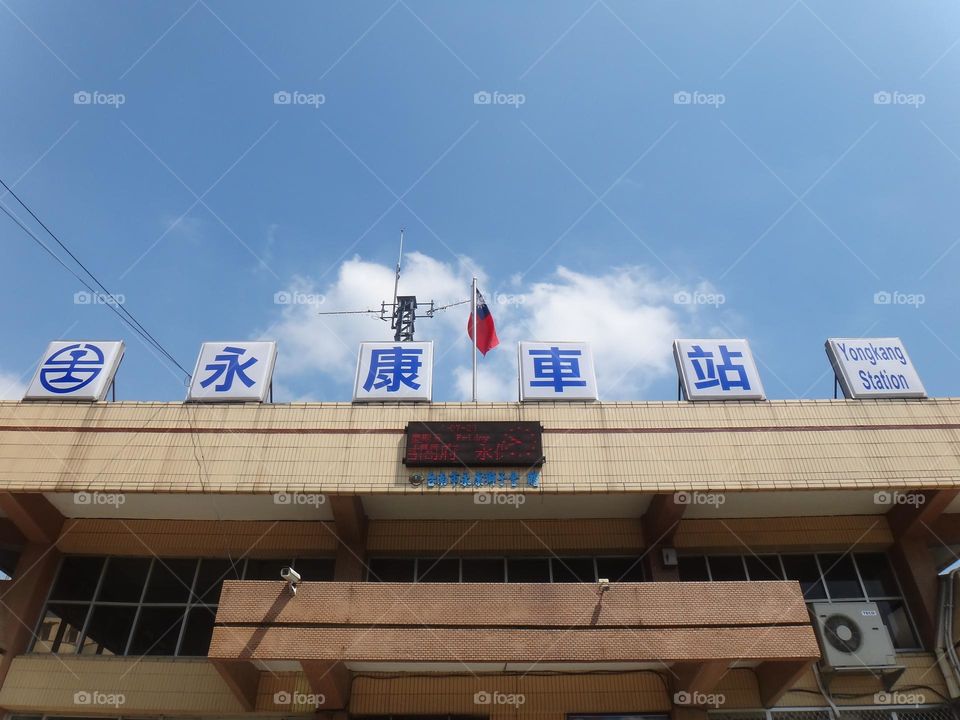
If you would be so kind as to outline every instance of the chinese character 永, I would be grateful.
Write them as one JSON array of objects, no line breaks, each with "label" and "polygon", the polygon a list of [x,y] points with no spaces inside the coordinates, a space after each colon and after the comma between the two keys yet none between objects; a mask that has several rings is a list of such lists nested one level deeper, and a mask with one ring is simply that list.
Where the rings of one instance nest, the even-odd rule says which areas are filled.
[{"label": "chinese character \u6c38", "polygon": [[405,348],[401,346],[397,346],[387,349],[375,349],[371,351],[371,359],[368,375],[362,387],[366,391],[383,389],[387,392],[395,392],[399,391],[401,384],[415,390],[419,389],[420,385],[417,381],[422,363],[421,356],[423,352],[422,348]]},{"label": "chinese character \u6c38", "polygon": [[223,376],[223,380],[213,388],[217,392],[229,391],[235,378],[240,380],[248,388],[252,387],[255,381],[248,377],[244,372],[258,361],[255,357],[250,357],[244,363],[240,362],[241,356],[246,353],[246,349],[232,346],[225,346],[222,353],[215,355],[216,362],[209,363],[205,366],[205,370],[210,371],[210,375],[199,383],[204,389]]},{"label": "chinese character \u6c38", "polygon": [[687,354],[690,359],[697,378],[694,386],[698,389],[702,389],[719,386],[721,390],[726,391],[732,388],[741,388],[745,390],[750,390],[750,385],[744,365],[732,362],[733,358],[744,357],[742,352],[729,350],[727,345],[720,343],[719,348],[721,362],[715,363],[713,351],[706,351],[699,345],[694,345]]}]

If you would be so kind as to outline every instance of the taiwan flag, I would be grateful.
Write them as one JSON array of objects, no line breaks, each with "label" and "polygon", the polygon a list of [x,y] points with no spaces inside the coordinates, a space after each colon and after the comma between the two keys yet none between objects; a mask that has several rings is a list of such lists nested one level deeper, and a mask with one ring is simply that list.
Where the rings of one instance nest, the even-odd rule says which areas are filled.
[{"label": "taiwan flag", "polygon": [[[477,349],[484,355],[499,344],[499,340],[497,336],[493,317],[481,293],[477,289],[476,294],[476,310],[478,330],[476,342]],[[467,325],[468,338],[474,339],[473,316],[471,312]]]}]

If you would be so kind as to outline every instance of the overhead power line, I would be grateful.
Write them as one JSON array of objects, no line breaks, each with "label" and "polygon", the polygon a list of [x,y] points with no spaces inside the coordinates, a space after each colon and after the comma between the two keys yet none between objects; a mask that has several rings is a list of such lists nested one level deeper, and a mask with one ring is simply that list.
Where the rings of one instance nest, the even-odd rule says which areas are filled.
[{"label": "overhead power line", "polygon": [[176,359],[133,315],[129,310],[116,300],[116,297],[97,277],[36,214],[1,178],[0,184],[29,214],[84,272],[101,291],[96,290],[33,232],[15,215],[4,204],[0,203],[0,209],[12,220],[35,242],[69,272],[94,295],[102,293],[111,299],[106,304],[119,318],[147,343],[158,351],[174,365],[189,379],[191,375]]}]

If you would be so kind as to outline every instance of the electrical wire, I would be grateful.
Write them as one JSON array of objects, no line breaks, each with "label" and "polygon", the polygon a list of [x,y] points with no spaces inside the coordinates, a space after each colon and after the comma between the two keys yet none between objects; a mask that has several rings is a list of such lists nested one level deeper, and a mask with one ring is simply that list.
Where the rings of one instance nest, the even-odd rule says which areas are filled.
[{"label": "electrical wire", "polygon": [[[0,184],[30,215],[83,270],[111,301],[105,304],[127,325],[150,345],[161,353],[189,379],[191,375],[164,347],[116,298],[106,287],[49,228],[1,178]],[[100,294],[94,288],[39,238],[4,205],[0,202],[0,209],[43,249],[88,289],[94,295]]]}]

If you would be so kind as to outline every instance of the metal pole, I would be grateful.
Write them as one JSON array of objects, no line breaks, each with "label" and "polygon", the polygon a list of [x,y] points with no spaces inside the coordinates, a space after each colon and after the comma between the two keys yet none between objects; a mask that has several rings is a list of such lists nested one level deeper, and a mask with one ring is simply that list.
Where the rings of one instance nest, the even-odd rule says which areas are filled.
[{"label": "metal pole", "polygon": [[473,370],[472,379],[472,401],[477,403],[477,339],[478,335],[477,316],[477,278],[473,276],[472,283],[471,301],[472,333],[473,338],[472,343],[472,366]]},{"label": "metal pole", "polygon": [[400,233],[400,247],[395,277],[395,285],[393,297],[393,306],[394,314],[396,314],[397,306],[398,286],[400,277],[403,248],[404,234],[404,229],[402,227]]}]

